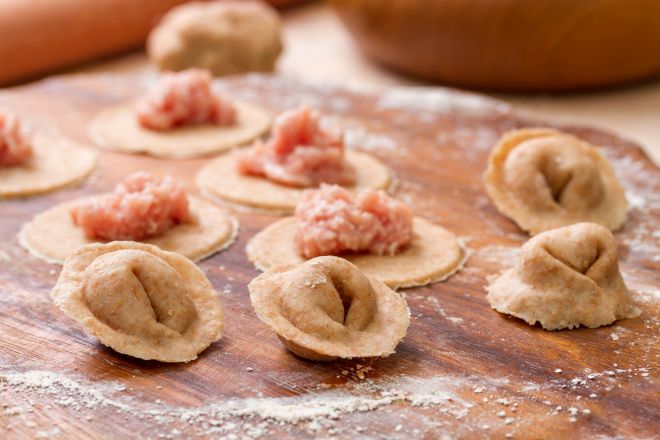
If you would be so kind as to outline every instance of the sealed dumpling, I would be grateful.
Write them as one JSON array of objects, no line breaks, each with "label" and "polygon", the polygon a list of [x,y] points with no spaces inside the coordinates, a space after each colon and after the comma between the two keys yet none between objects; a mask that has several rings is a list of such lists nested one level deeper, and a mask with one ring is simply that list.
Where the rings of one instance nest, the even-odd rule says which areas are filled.
[{"label": "sealed dumpling", "polygon": [[254,279],[249,285],[251,302],[257,316],[273,330],[288,349],[301,357],[313,360],[331,360],[337,357],[343,358],[387,356],[393,353],[396,346],[406,335],[410,319],[410,312],[403,297],[381,282],[367,276],[351,263],[339,257],[325,256],[318,257],[301,264],[276,266]]},{"label": "sealed dumpling", "polygon": [[521,228],[534,234],[550,229],[584,221],[593,222],[615,230],[625,223],[627,204],[623,190],[609,161],[601,155],[593,145],[565,133],[549,129],[523,129],[505,133],[489,156],[488,168],[484,176],[487,192],[499,211],[517,223]]},{"label": "sealed dumpling", "polygon": [[95,336],[105,345],[121,353],[147,360],[153,359],[165,362],[188,362],[220,338],[224,322],[222,306],[212,286],[202,271],[183,255],[162,251],[156,246],[132,242],[117,241],[106,244],[93,244],[82,247],[67,258],[57,283],[51,294],[51,298],[67,315],[81,323],[88,332]]},{"label": "sealed dumpling", "polygon": [[545,232],[531,239],[522,247],[520,259],[515,267],[505,272],[489,284],[487,298],[493,308],[500,312],[520,318],[533,325],[538,321],[545,330],[553,330],[583,326],[593,328],[610,324],[616,320],[636,317],[641,313],[635,305],[621,276],[617,261],[617,243],[609,230],[599,225],[591,223],[580,223]]}]

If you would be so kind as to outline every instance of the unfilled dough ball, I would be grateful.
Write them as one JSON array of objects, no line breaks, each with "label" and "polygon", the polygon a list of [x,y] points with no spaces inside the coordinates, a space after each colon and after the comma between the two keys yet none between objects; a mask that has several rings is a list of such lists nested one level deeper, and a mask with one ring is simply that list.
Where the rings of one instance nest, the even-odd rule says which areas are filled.
[{"label": "unfilled dough ball", "polygon": [[277,12],[271,7],[259,1],[230,1],[192,2],[172,9],[153,30],[148,39],[147,48],[150,59],[162,70],[178,71],[192,67],[209,69],[215,76],[242,73],[252,71],[272,71],[282,48],[280,33],[281,24]]}]

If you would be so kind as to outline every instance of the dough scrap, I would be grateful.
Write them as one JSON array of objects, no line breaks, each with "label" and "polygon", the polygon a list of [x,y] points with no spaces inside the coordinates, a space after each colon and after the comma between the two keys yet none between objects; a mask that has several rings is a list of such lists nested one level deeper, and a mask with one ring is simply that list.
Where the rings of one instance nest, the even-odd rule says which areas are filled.
[{"label": "dough scrap", "polygon": [[270,112],[254,105],[241,102],[234,102],[238,112],[238,122],[232,126],[199,125],[179,128],[166,131],[149,130],[141,127],[136,118],[134,103],[124,104],[101,112],[90,124],[89,133],[96,144],[111,150],[128,153],[144,153],[152,156],[179,159],[203,156],[224,151],[251,142],[269,129],[272,118]]},{"label": "dough scrap", "polygon": [[[238,223],[222,209],[198,197],[189,196],[190,210],[197,219],[196,223],[181,224],[174,226],[161,235],[143,240],[142,242],[155,245],[164,250],[179,253],[194,261],[198,261],[219,252],[232,244],[238,232]],[[55,206],[35,216],[32,221],[24,225],[19,234],[19,243],[37,257],[52,263],[62,264],[66,258],[81,246],[102,241],[86,238],[83,229],[74,225],[69,212],[71,207],[77,204],[80,200],[73,200]]]},{"label": "dough scrap", "polygon": [[[466,254],[459,241],[450,231],[416,216],[413,227],[413,238],[411,244],[402,251],[394,255],[350,254],[340,256],[354,264],[369,277],[380,280],[392,289],[425,285],[446,279],[461,268],[466,258]],[[306,260],[298,254],[294,239],[296,228],[295,217],[286,217],[272,224],[253,237],[248,243],[246,249],[248,258],[258,269],[265,271],[276,265],[301,263]]]},{"label": "dough scrap", "polygon": [[295,354],[306,359],[327,361],[337,358],[372,357],[384,357],[392,354],[400,341],[405,337],[410,320],[410,312],[404,298],[381,282],[365,275],[358,267],[341,258],[324,255],[300,264],[275,266],[254,279],[249,285],[251,303],[258,317],[276,333],[284,345]]},{"label": "dough scrap", "polygon": [[56,305],[105,345],[121,353],[142,359],[166,362],[187,362],[193,360],[212,343],[220,339],[224,323],[223,308],[212,285],[202,271],[188,259],[176,253],[163,251],[154,245],[117,241],[106,244],[89,244],[79,249],[67,258],[56,285],[50,294]]},{"label": "dough scrap", "polygon": [[0,167],[0,198],[23,197],[47,193],[82,182],[93,172],[97,165],[98,153],[91,149],[77,144],[67,139],[55,139],[37,135],[33,140],[33,157],[22,165]]},{"label": "dough scrap", "polygon": [[147,52],[152,62],[162,70],[177,71],[192,67],[208,69],[216,76],[259,71],[264,72],[273,70],[277,59],[282,50],[280,18],[276,11],[266,3],[254,1],[226,1],[191,2],[174,8],[168,12],[150,34],[147,43]]},{"label": "dough scrap", "polygon": [[493,308],[499,312],[517,317],[532,325],[538,321],[545,330],[554,330],[583,326],[593,328],[610,324],[616,320],[635,317],[642,312],[635,306],[621,276],[617,261],[617,243],[608,228],[592,223],[580,223],[540,233],[522,246],[519,263],[489,283],[487,299]]},{"label": "dough scrap", "polygon": [[[293,212],[305,188],[298,188],[281,185],[264,178],[240,174],[236,168],[236,154],[227,154],[214,159],[199,171],[197,178],[197,184],[203,194],[235,204],[257,209],[268,210],[287,213]],[[357,171],[357,183],[347,188],[357,190],[366,188],[387,190],[392,184],[392,176],[387,167],[374,157],[365,153],[353,151],[346,151],[346,159]]]},{"label": "dough scrap", "polygon": [[609,161],[592,145],[571,135],[551,129],[538,128],[517,130],[505,133],[490,154],[488,168],[484,176],[486,190],[500,212],[514,221],[523,229],[533,235],[543,231],[583,221],[598,223],[612,230],[616,230],[625,222],[627,206],[624,192]]}]

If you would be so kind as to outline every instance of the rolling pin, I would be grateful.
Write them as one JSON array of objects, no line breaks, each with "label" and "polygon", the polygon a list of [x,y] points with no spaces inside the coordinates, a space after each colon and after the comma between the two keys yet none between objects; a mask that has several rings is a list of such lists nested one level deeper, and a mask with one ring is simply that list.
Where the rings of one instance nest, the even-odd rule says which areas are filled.
[{"label": "rolling pin", "polygon": [[151,29],[164,12],[187,0],[0,0],[0,85],[51,71],[75,63],[137,47],[143,43]]}]

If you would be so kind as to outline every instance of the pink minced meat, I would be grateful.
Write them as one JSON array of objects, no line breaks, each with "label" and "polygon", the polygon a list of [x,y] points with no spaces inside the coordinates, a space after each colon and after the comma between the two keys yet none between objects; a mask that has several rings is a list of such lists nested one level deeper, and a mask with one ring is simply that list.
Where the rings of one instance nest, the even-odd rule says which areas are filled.
[{"label": "pink minced meat", "polygon": [[23,163],[32,157],[32,147],[30,142],[23,131],[19,120],[14,116],[0,112],[0,166],[9,166],[18,165]]},{"label": "pink minced meat", "polygon": [[378,255],[393,255],[411,242],[413,235],[413,215],[409,207],[403,203],[388,196],[383,190],[364,190],[354,195],[344,188],[336,185],[322,185],[320,189],[305,191],[295,213],[297,223],[295,239],[298,252],[307,259],[322,255],[337,255],[345,251],[367,252]]},{"label": "pink minced meat", "polygon": [[199,69],[189,69],[181,72],[166,74],[138,105],[137,110],[137,117],[140,124],[146,128],[156,130],[168,130],[184,126],[203,124],[213,124],[221,126],[228,126],[236,123],[236,109],[232,102],[212,90],[211,83],[212,77],[208,71]]},{"label": "pink minced meat", "polygon": [[93,199],[88,199],[69,211],[74,224],[83,228],[86,236],[90,238],[109,240],[138,240],[148,237],[160,235],[176,224],[190,222],[192,219],[185,190],[169,176],[159,179],[146,172],[138,172],[126,177],[124,181],[117,185],[112,193]]},{"label": "pink minced meat", "polygon": [[261,176],[278,183],[298,187],[310,187],[325,183],[348,185],[355,182],[355,169],[345,161],[343,138],[337,133],[320,127],[319,115],[308,106],[303,107],[283,113],[275,121],[272,137],[265,143],[258,142],[249,150],[238,157],[237,166],[240,173]]}]

